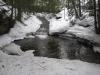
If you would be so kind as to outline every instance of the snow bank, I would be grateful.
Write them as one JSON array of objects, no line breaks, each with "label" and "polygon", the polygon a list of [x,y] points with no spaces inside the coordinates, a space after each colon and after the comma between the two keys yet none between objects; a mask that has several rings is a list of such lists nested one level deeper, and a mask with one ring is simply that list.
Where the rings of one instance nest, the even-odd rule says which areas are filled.
[{"label": "snow bank", "polygon": [[38,38],[43,39],[47,39],[48,35],[36,35]]},{"label": "snow bank", "polygon": [[[0,47],[4,46],[4,45],[8,44],[17,39],[22,39],[27,36],[25,35],[32,32],[33,33],[37,31],[40,27],[41,22],[42,23],[36,16],[32,15],[28,18],[26,19],[28,20],[23,20],[23,23],[16,21],[16,22],[15,26],[11,29],[9,33],[2,36],[0,36]],[[25,17],[24,16],[24,18],[25,18]]]},{"label": "snow bank", "polygon": [[53,13],[48,13],[50,14],[46,13],[42,12],[43,13],[38,13],[34,14],[37,16],[44,17],[47,18],[45,19],[49,21],[51,19],[55,16]]},{"label": "snow bank", "polygon": [[76,19],[75,16],[71,16],[73,17],[69,16],[71,17],[70,22],[74,22],[72,23],[77,24],[84,27],[94,27],[94,17],[93,16],[89,16],[89,12],[82,12],[83,16],[81,17],[79,18],[81,19]]},{"label": "snow bank", "polygon": [[63,32],[68,29],[70,24],[69,23],[69,22],[62,19],[59,20],[53,19],[51,20],[49,26],[50,24],[49,30],[49,34],[52,34],[58,32]]},{"label": "snow bank", "polygon": [[58,17],[61,17],[62,19],[67,20],[69,19],[68,14],[68,9],[66,8],[64,8],[61,10],[62,11],[55,15]]},{"label": "snow bank", "polygon": [[77,19],[74,17],[70,18],[72,19],[70,20],[75,22],[75,25],[69,28],[70,29],[66,32],[71,33],[79,37],[87,39],[91,41],[92,41],[96,42],[100,44],[100,35],[98,35],[95,33],[94,22],[94,17],[93,16],[89,16],[89,13],[87,12],[81,12],[83,13],[83,17],[81,17],[81,20]]},{"label": "snow bank", "polygon": [[77,20],[76,23],[77,24],[81,26],[88,27],[95,25],[94,24],[94,17],[93,16],[91,17],[87,16],[82,20]]},{"label": "snow bank", "polygon": [[21,49],[19,48],[21,47],[13,43],[10,44],[4,47],[2,51],[7,54],[16,55],[22,55],[23,53]]},{"label": "snow bank", "polygon": [[[100,45],[100,35],[96,34],[94,30],[94,26],[93,25],[90,27],[86,27],[78,25],[76,25],[74,26],[69,28],[69,30],[67,30],[67,33],[70,33],[76,35],[78,37],[80,37],[91,41],[94,42],[98,43]],[[95,47],[93,48],[95,52],[100,52],[100,46],[93,46]],[[89,22],[88,21],[88,23],[89,23]],[[84,24],[85,24],[85,23],[84,22]]]},{"label": "snow bank", "polygon": [[75,25],[75,26],[68,28],[70,29],[66,32],[74,34],[79,37],[84,38],[89,40],[100,44],[100,35],[97,35],[92,29],[83,27],[81,26]]},{"label": "snow bank", "polygon": [[[60,12],[57,14],[55,15],[58,17],[62,17],[59,19],[52,18],[50,21],[49,27],[50,29],[49,30],[49,34],[52,34],[58,32],[64,32],[64,31],[69,29],[70,21],[69,23],[68,14],[67,8],[64,9]],[[65,11],[65,15],[64,13]]]},{"label": "snow bank", "polygon": [[16,23],[14,28],[12,28],[10,33],[9,34],[10,36],[16,38],[21,39],[25,37],[27,33],[33,32],[33,33],[37,31],[40,27],[41,21],[37,19],[37,17],[33,15],[31,15],[32,16],[27,19],[28,20],[23,20],[24,26],[22,23],[18,22]]},{"label": "snow bank", "polygon": [[32,54],[30,50],[30,52],[26,52],[24,55],[20,56],[13,56],[7,55],[0,51],[0,75],[99,75],[100,73],[100,65],[96,64],[92,64],[76,60],[66,60],[56,59],[40,57],[35,57],[30,54]]}]

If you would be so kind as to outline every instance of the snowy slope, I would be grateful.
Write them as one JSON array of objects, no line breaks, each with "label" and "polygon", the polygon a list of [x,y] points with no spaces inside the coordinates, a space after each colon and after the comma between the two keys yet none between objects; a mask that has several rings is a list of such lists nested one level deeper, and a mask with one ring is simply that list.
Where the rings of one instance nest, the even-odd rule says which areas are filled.
[{"label": "snowy slope", "polygon": [[[62,11],[55,15],[58,17],[62,17],[59,19],[53,18],[49,20],[50,22],[49,26],[50,30],[49,28],[49,34],[52,34],[58,32],[62,32],[69,29],[70,23],[68,15],[68,11],[66,7],[65,9],[62,9]],[[65,11],[65,15],[64,13]]]},{"label": "snowy slope", "polygon": [[[10,31],[8,34],[5,34],[6,35],[0,36],[0,47],[7,45],[8,44],[17,39],[23,39],[26,36],[26,34],[31,32],[33,33],[36,32],[40,28],[40,25],[42,22],[36,16],[32,15],[27,20],[23,20],[23,23],[16,21],[16,23],[15,26]],[[25,15],[25,14],[24,14]],[[24,23],[24,24],[23,24]]]}]

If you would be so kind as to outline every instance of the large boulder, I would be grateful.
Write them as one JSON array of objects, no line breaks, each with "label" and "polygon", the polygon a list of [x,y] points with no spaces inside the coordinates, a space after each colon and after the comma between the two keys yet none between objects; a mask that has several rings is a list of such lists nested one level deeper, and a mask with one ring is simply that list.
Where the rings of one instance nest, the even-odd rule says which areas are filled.
[{"label": "large boulder", "polygon": [[12,28],[15,22],[15,20],[14,20],[9,16],[6,15],[6,12],[8,12],[4,9],[0,11],[0,35],[4,34],[9,32],[10,28]]}]

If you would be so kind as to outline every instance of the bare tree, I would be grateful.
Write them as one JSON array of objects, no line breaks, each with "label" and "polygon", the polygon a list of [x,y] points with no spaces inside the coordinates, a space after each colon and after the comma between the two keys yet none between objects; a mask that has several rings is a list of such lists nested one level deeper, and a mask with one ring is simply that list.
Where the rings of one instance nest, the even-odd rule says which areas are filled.
[{"label": "bare tree", "polygon": [[94,20],[95,30],[97,34],[100,34],[100,0],[98,0],[98,6],[96,0],[93,0],[94,6]]},{"label": "bare tree", "polygon": [[96,0],[93,0],[94,12],[94,20],[95,30],[97,34],[98,32],[97,21],[97,17],[96,4]]},{"label": "bare tree", "polygon": [[82,1],[78,0],[79,4],[79,17],[83,16],[82,15],[81,12],[81,2]]},{"label": "bare tree", "polygon": [[79,18],[78,11],[77,13],[76,5],[74,0],[71,0],[73,7],[75,11],[76,18]]},{"label": "bare tree", "polygon": [[100,0],[98,0],[98,34],[100,34]]}]

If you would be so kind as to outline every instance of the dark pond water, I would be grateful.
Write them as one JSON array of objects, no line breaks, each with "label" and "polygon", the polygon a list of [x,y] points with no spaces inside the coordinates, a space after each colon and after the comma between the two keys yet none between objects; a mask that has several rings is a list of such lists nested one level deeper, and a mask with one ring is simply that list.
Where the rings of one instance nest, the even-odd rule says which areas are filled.
[{"label": "dark pond water", "polygon": [[91,62],[96,63],[100,63],[100,54],[98,53],[96,53],[94,52],[92,47],[88,47],[79,43],[76,39],[70,38],[69,37],[65,39],[63,38],[56,37],[50,36],[46,37],[48,38],[42,39],[38,37],[32,38],[26,38],[21,40],[17,40],[14,42],[22,47],[20,48],[24,51],[31,50],[35,50],[34,55],[37,56],[47,57],[51,58],[66,59],[79,59],[83,61]]}]

